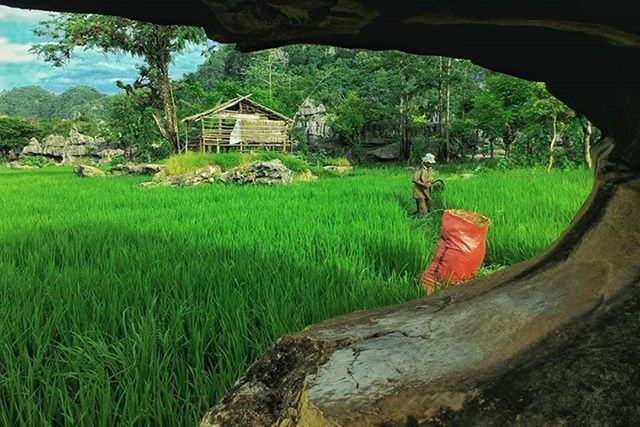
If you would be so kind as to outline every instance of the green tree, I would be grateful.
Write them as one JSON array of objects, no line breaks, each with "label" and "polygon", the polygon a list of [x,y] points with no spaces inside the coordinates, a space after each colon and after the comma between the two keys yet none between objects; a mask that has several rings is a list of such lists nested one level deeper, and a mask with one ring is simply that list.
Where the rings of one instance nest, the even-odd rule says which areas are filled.
[{"label": "green tree", "polygon": [[14,117],[0,116],[0,153],[5,157],[10,150],[18,150],[25,146],[31,138],[40,136],[41,130],[35,121]]},{"label": "green tree", "polygon": [[549,137],[547,170],[550,171],[554,163],[556,146],[562,133],[566,132],[571,120],[575,118],[575,113],[548,92],[544,83],[533,83],[533,96],[526,111],[528,114],[529,122],[538,123],[548,129],[546,133]]},{"label": "green tree", "polygon": [[478,92],[474,100],[474,110],[473,115],[479,127],[490,141],[492,158],[493,156],[493,143],[497,138],[501,138],[505,149],[505,156],[509,157],[518,132],[525,127],[527,120],[528,106],[531,102],[533,97],[533,83],[497,73],[493,73],[486,77],[482,86],[482,90]]},{"label": "green tree", "polygon": [[[139,77],[133,84],[118,83],[131,97],[139,97],[139,103],[149,106],[152,110],[151,116],[155,122],[161,135],[169,141],[175,151],[180,151],[180,144],[176,111],[169,70],[173,54],[183,51],[191,43],[201,43],[206,39],[203,30],[198,28],[177,26],[163,26],[133,21],[125,18],[95,15],[85,15],[64,13],[44,22],[34,32],[39,36],[47,38],[48,42],[34,45],[31,50],[55,66],[62,66],[68,62],[76,48],[95,49],[108,53],[127,54],[144,60],[145,64],[138,67]],[[149,91],[139,91],[145,88]]]},{"label": "green tree", "polygon": [[[109,98],[107,122],[110,133],[107,138],[114,142],[126,141],[126,146],[128,150],[127,157],[134,158],[140,161],[152,161],[170,155],[173,148],[161,136],[151,117],[154,113],[151,107],[146,107],[137,102],[136,98],[122,94],[117,94]],[[141,91],[148,89],[137,89]]]},{"label": "green tree", "polygon": [[368,105],[367,101],[359,96],[355,91],[351,91],[334,110],[329,119],[329,123],[332,129],[339,135],[348,141],[351,145],[355,145],[360,138],[362,132],[367,120]]}]

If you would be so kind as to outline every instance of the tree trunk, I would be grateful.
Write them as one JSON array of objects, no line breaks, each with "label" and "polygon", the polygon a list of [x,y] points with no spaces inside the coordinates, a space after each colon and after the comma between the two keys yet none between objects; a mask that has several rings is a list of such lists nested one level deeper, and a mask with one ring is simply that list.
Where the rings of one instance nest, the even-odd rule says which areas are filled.
[{"label": "tree trunk", "polygon": [[408,96],[404,95],[400,97],[399,120],[399,134],[401,146],[401,156],[403,160],[408,160],[410,156],[411,145],[411,141],[409,135],[409,101]]},{"label": "tree trunk", "polygon": [[163,137],[169,141],[173,148],[174,152],[180,152],[180,143],[175,103],[172,89],[169,77],[167,66],[158,67],[158,76],[157,80],[163,109],[161,117],[154,113],[154,119]]},{"label": "tree trunk", "polygon": [[490,159],[494,159],[494,139],[492,138],[489,139],[490,151]]},{"label": "tree trunk", "polygon": [[549,161],[547,169],[548,173],[552,169],[554,161],[554,153],[555,145],[557,141],[558,137],[557,128],[557,115],[553,115],[552,126],[552,138],[550,143],[549,154]]},{"label": "tree trunk", "polygon": [[[637,424],[640,401],[640,316],[640,272],[636,266],[640,255],[640,223],[633,214],[640,210],[640,174],[622,164],[615,164],[602,155],[597,162],[597,178],[593,194],[567,230],[555,244],[536,258],[483,278],[405,304],[345,315],[284,337],[255,362],[221,402],[202,419],[201,426],[261,425],[289,426],[298,425],[362,426],[367,425],[614,425]],[[605,154],[611,147],[612,140],[601,140],[597,145]]]},{"label": "tree trunk", "polygon": [[590,152],[591,148],[591,143],[593,131],[592,125],[590,121],[586,120],[586,122],[583,126],[584,140],[584,151],[585,161],[590,170],[593,166],[592,164],[592,160]]},{"label": "tree trunk", "polygon": [[438,135],[443,136],[443,114],[443,77],[443,58],[439,56],[438,61],[438,80],[437,103],[437,118],[438,122],[437,125]]},{"label": "tree trunk", "polygon": [[514,136],[512,127],[511,126],[507,124],[504,134],[503,138],[503,142],[505,149],[505,157],[508,158],[510,157],[511,149],[512,143],[513,145],[513,140]]},{"label": "tree trunk", "polygon": [[173,90],[171,87],[171,82],[169,79],[169,69],[164,68],[159,71],[158,84],[160,91],[160,96],[162,99],[164,129],[166,134],[165,138],[170,142],[174,152],[180,152],[180,136],[178,130],[178,121],[176,115],[176,105],[173,98]]},{"label": "tree trunk", "polygon": [[446,73],[446,104],[445,137],[446,150],[445,151],[446,155],[445,159],[445,163],[449,163],[451,159],[450,158],[451,149],[450,128],[450,86],[451,66],[452,60],[450,57],[447,62]]}]

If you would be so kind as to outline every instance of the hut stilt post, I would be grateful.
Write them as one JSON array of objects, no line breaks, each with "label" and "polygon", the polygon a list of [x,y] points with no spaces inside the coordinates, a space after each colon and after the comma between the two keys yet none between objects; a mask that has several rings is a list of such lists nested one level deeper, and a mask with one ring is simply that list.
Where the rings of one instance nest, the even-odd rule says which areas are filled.
[{"label": "hut stilt post", "polygon": [[218,119],[218,133],[216,141],[217,145],[216,146],[216,153],[220,153],[221,148],[220,147],[221,142],[222,138],[222,119]]}]

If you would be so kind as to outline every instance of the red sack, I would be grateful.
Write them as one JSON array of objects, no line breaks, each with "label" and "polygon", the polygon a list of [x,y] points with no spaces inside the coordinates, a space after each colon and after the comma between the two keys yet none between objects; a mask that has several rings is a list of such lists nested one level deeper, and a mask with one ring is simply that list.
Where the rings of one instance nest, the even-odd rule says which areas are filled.
[{"label": "red sack", "polygon": [[432,262],[424,272],[422,278],[423,285],[429,294],[436,290],[436,285],[445,284],[454,285],[474,277],[484,258],[486,250],[486,235],[490,222],[488,218],[478,214],[461,210],[445,210],[442,220],[441,237]]}]

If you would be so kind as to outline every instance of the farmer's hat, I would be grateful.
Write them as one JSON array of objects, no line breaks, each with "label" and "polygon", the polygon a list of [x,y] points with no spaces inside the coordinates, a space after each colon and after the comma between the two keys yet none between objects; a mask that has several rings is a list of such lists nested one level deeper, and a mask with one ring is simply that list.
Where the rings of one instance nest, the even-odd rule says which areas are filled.
[{"label": "farmer's hat", "polygon": [[436,162],[434,154],[428,153],[422,158],[422,162],[425,163],[435,164]]}]

